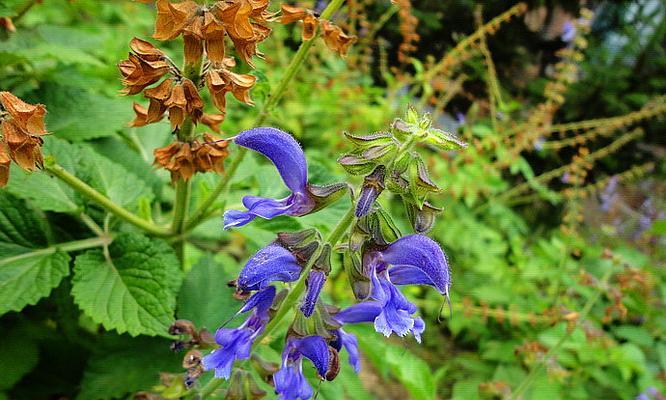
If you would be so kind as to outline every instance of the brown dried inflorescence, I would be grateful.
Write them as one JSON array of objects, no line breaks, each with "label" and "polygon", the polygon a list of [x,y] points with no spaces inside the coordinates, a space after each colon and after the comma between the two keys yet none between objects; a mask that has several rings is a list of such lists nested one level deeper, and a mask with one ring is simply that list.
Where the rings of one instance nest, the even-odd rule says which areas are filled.
[{"label": "brown dried inflorescence", "polygon": [[279,21],[284,24],[290,23],[298,21],[302,21],[303,27],[302,37],[304,41],[311,40],[314,36],[317,27],[319,23],[318,15],[311,10],[286,4],[282,4],[281,7],[282,14]]},{"label": "brown dried inflorescence", "polygon": [[42,136],[47,133],[44,122],[46,111],[45,106],[41,104],[33,105],[24,102],[9,92],[0,92],[0,126],[2,133],[2,137],[0,141],[0,187],[7,185],[10,159],[23,169],[32,171],[42,166],[43,160],[41,149],[43,142]]},{"label": "brown dried inflorescence", "polygon": [[269,21],[273,16],[267,12],[269,0],[229,0],[219,1],[210,6],[198,4],[190,0],[173,4],[168,0],[158,0],[156,4],[158,9],[155,30],[153,37],[159,40],[170,40],[182,34],[185,40],[186,50],[186,58],[191,60],[201,55],[201,51],[205,48],[209,60],[215,63],[223,63],[225,54],[224,41],[225,33],[232,40],[240,57],[252,66],[251,58],[255,55],[262,56],[257,50],[256,45],[267,37],[271,29],[262,24]]},{"label": "brown dried inflorescence", "polygon": [[225,140],[219,140],[209,134],[204,134],[204,142],[200,142],[196,140],[191,143],[186,143],[178,141],[162,148],[156,149],[154,153],[155,157],[155,164],[170,171],[172,181],[183,180],[189,180],[195,172],[204,172],[214,171],[221,174],[224,170],[223,166],[224,160],[228,154],[227,146],[229,142]]}]

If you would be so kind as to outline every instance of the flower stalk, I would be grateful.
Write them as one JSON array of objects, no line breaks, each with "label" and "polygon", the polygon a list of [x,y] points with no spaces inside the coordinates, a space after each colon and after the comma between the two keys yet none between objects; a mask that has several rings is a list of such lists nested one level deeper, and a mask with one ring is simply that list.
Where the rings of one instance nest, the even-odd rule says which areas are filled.
[{"label": "flower stalk", "polygon": [[99,204],[109,212],[121,219],[155,236],[165,237],[171,235],[171,230],[155,225],[141,218],[120,206],[107,197],[100,193],[53,161],[47,159],[44,165],[44,170],[58,178],[78,192]]}]

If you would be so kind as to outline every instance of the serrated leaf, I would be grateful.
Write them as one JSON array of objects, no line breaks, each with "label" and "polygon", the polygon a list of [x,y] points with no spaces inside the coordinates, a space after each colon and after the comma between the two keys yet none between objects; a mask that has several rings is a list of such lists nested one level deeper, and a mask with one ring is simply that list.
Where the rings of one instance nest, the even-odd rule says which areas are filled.
[{"label": "serrated leaf", "polygon": [[47,232],[48,228],[44,222],[44,218],[24,202],[5,192],[0,193],[0,315],[10,311],[19,311],[27,305],[35,304],[38,300],[50,293],[69,272],[69,256],[65,253],[59,252],[54,248],[48,248]]},{"label": "serrated leaf", "polygon": [[95,354],[90,358],[81,383],[81,389],[77,397],[78,400],[101,400],[123,398],[128,394],[143,390],[148,390],[159,383],[159,372],[181,372],[182,354],[176,354],[170,351],[168,341],[158,339],[118,337],[117,343],[109,345],[103,339],[102,344]]},{"label": "serrated leaf", "polygon": [[173,322],[177,293],[182,281],[182,276],[178,261],[172,248],[163,240],[152,240],[139,234],[124,234],[117,237],[109,247],[109,261],[100,250],[92,250],[78,256],[75,261],[72,294],[76,302],[85,314],[109,330],[114,329],[121,333],[127,332],[134,336],[142,334],[149,335],[165,335],[169,324]]},{"label": "serrated leaf", "polygon": [[[241,303],[233,298],[234,289],[228,286],[228,282],[236,277],[229,273],[225,266],[210,256],[203,258],[192,267],[184,281],[178,297],[178,309],[177,314],[179,319],[186,319],[191,321],[199,328],[206,328],[212,332],[241,308]],[[236,265],[235,261],[229,257],[225,257],[225,263]]]},{"label": "serrated leaf", "polygon": [[[135,175],[126,170],[122,165],[113,162],[86,145],[72,144],[55,137],[49,137],[45,139],[44,151],[45,155],[54,157],[56,162],[68,171],[116,203],[126,208],[135,209],[140,198],[151,200],[155,197],[150,187]],[[28,199],[40,209],[59,212],[74,212],[80,210],[84,203],[82,197],[67,185],[56,178],[42,172],[26,172],[16,168],[12,168],[12,176],[7,187],[10,192],[22,198]]]},{"label": "serrated leaf", "polygon": [[37,96],[47,107],[49,111],[46,120],[49,130],[55,133],[58,137],[75,141],[80,141],[113,135],[127,124],[132,118],[131,103],[121,98],[113,99],[78,87],[49,83],[42,86]]},{"label": "serrated leaf", "polygon": [[151,189],[141,180],[135,175],[127,171],[122,165],[114,163],[107,158],[86,146],[80,146],[81,158],[79,169],[81,177],[94,188],[104,194],[115,203],[130,209],[136,208],[138,200],[141,196],[147,199],[152,199],[154,196]]},{"label": "serrated leaf", "polygon": [[[70,187],[56,178],[52,177],[42,171],[32,172],[27,172],[13,165],[11,171],[10,181],[6,189],[11,193],[19,197],[30,200],[34,205],[43,210],[59,212],[73,212],[78,210],[83,204],[82,200],[76,192]],[[55,157],[57,163],[70,172],[75,173],[80,161],[76,146],[53,137],[47,137],[44,142],[43,153]]]}]

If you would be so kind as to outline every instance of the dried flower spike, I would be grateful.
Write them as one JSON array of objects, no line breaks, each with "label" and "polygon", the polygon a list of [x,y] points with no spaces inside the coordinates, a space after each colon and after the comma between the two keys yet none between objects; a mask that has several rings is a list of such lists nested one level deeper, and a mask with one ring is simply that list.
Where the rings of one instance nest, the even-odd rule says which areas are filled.
[{"label": "dried flower spike", "polygon": [[154,164],[162,167],[170,171],[172,183],[181,180],[189,180],[195,172],[194,159],[190,143],[175,142],[165,147],[156,149],[154,152],[155,158]]}]

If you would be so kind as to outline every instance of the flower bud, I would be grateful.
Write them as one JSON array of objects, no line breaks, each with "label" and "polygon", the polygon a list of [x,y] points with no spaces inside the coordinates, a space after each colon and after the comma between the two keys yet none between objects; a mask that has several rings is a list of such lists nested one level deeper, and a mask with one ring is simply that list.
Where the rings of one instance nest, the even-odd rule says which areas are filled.
[{"label": "flower bud", "polygon": [[369,213],[375,201],[385,188],[384,180],[386,169],[383,165],[378,165],[372,173],[365,177],[363,185],[357,203],[355,215],[359,218]]},{"label": "flower bud", "polygon": [[437,214],[441,212],[442,209],[434,206],[425,201],[420,209],[416,204],[406,201],[405,202],[406,211],[413,228],[416,233],[424,234],[431,230],[435,222]]}]

